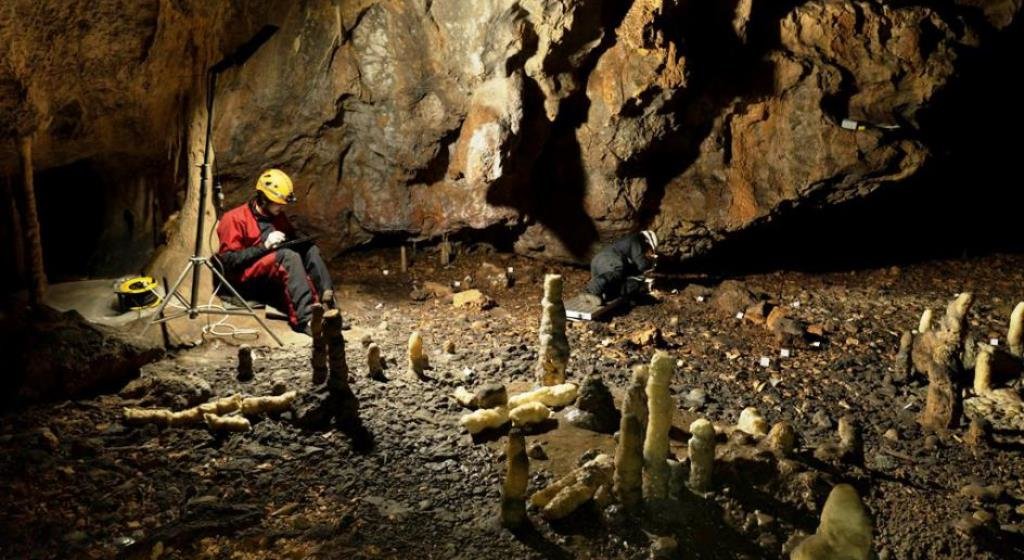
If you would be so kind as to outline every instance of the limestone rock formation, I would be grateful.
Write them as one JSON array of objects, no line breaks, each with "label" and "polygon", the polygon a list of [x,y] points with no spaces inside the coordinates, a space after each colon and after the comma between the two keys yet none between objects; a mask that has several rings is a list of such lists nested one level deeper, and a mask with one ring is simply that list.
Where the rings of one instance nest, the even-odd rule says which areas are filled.
[{"label": "limestone rock formation", "polygon": [[[181,194],[194,185],[203,129],[203,71],[270,22],[280,28],[244,65],[221,76],[215,124],[216,171],[231,205],[247,198],[257,172],[270,164],[289,171],[299,189],[294,221],[320,238],[328,255],[386,233],[427,239],[466,229],[501,228],[520,252],[581,262],[601,242],[641,226],[654,226],[668,251],[680,256],[700,255],[736,233],[802,208],[827,207],[865,196],[915,174],[931,156],[927,140],[916,134],[922,111],[944,102],[941,94],[972,59],[964,55],[998,32],[1011,32],[1021,3],[963,0],[943,6],[814,0],[791,8],[763,8],[745,0],[729,7],[661,0],[615,2],[542,0],[288,1],[100,0],[84,5],[53,0],[9,0],[0,11],[0,130],[5,139],[33,135],[35,166],[39,172],[77,163],[104,176],[105,207],[97,253],[130,238],[129,249],[113,257],[136,263],[148,256],[160,227],[190,198]],[[188,249],[187,223],[196,210],[187,210],[156,239],[181,253]],[[0,166],[16,171],[14,144],[4,141]],[[846,117],[869,125],[855,131],[838,126]],[[888,134],[897,125],[910,134]]]}]

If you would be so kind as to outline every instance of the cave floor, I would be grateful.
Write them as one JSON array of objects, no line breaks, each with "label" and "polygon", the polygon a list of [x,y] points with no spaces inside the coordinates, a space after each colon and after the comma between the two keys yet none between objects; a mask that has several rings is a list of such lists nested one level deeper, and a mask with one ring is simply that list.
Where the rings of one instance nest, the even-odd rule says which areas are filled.
[{"label": "cave floor", "polygon": [[[775,558],[788,554],[795,532],[812,533],[830,487],[841,481],[855,485],[875,521],[874,549],[880,558],[978,558],[1021,557],[1024,526],[1024,439],[1019,431],[998,430],[989,446],[971,447],[962,442],[965,428],[939,439],[926,437],[915,421],[927,391],[924,380],[890,381],[900,332],[914,327],[925,306],[940,312],[955,293],[967,288],[977,295],[970,321],[978,339],[1003,338],[1011,308],[1021,298],[1022,256],[996,256],[835,273],[769,273],[739,278],[784,306],[792,317],[823,327],[825,342],[819,347],[799,346],[780,359],[780,345],[764,327],[726,314],[697,298],[708,278],[666,278],[661,304],[640,306],[608,323],[570,323],[570,381],[596,371],[619,396],[633,365],[648,362],[655,348],[633,344],[630,335],[651,325],[661,327],[665,348],[682,363],[671,385],[677,406],[672,453],[684,458],[688,422],[702,415],[720,426],[734,425],[741,409],[755,405],[770,422],[789,420],[802,438],[794,460],[783,464],[762,455],[718,461],[714,491],[704,498],[687,492],[659,525],[604,515],[591,505],[554,526],[531,514],[533,528],[516,534],[497,528],[495,520],[504,465],[500,433],[474,441],[456,423],[464,410],[448,396],[456,387],[502,381],[514,391],[531,385],[543,272],[557,268],[566,276],[568,297],[586,282],[586,272],[482,251],[460,256],[451,268],[435,267],[436,256],[423,254],[405,275],[398,272],[397,250],[347,256],[334,265],[341,282],[342,309],[353,328],[346,332],[348,360],[363,422],[375,440],[371,451],[357,450],[343,430],[303,431],[290,422],[290,413],[258,419],[250,432],[217,438],[203,429],[127,427],[121,423],[121,407],[147,404],[113,395],[32,406],[0,417],[0,558],[529,558],[646,558],[655,532],[674,534],[682,558]],[[257,349],[255,382],[235,380],[235,347],[215,340],[145,367],[143,376],[168,371],[194,374],[209,382],[214,395],[270,394],[275,385],[301,390],[311,387],[307,348]],[[531,459],[531,493],[570,470],[585,450],[613,450],[613,438],[571,427],[560,418],[558,429],[527,436],[527,445],[540,444],[548,459]],[[457,309],[442,299],[411,300],[412,279],[449,284],[469,275],[498,305],[488,310]],[[847,414],[863,426],[864,464],[821,463],[812,456],[815,446],[836,440],[835,422]],[[404,374],[406,341],[414,328],[421,331],[432,366],[429,381],[413,381]],[[378,343],[387,361],[387,383],[366,377],[364,338]],[[515,286],[492,287],[478,272],[483,261],[514,269]],[[968,534],[953,528],[957,520],[980,509],[993,514],[993,522]],[[962,495],[961,488],[971,483],[1002,486],[995,495],[976,499]],[[734,456],[744,441],[721,444],[719,457]],[[453,355],[440,350],[447,339],[456,345]]]}]

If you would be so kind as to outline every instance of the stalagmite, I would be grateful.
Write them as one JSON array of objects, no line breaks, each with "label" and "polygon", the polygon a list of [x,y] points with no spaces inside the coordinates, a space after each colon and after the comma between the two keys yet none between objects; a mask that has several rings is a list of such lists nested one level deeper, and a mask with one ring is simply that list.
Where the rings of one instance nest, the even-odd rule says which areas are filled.
[{"label": "stalagmite", "polygon": [[248,431],[252,428],[249,420],[243,416],[222,416],[210,413],[205,413],[204,419],[209,429],[214,432],[239,432]]},{"label": "stalagmite", "polygon": [[551,414],[550,409],[541,403],[537,402],[529,402],[510,410],[509,417],[512,421],[514,426],[525,426],[542,422],[550,418]]},{"label": "stalagmite", "polygon": [[509,407],[514,408],[530,402],[538,402],[550,408],[560,408],[568,405],[575,401],[578,393],[578,385],[571,383],[544,387],[528,392],[519,394],[508,398],[508,403]]},{"label": "stalagmite", "polygon": [[493,428],[497,428],[508,422],[509,418],[509,410],[507,406],[502,406],[489,409],[482,409],[462,416],[459,421],[460,425],[466,429],[471,434],[476,434],[486,429]]},{"label": "stalagmite", "polygon": [[904,331],[901,337],[899,350],[896,357],[894,366],[895,370],[892,380],[898,382],[905,381],[913,372],[912,353],[912,349],[914,337],[912,331]]},{"label": "stalagmite", "polygon": [[241,411],[243,415],[249,416],[266,413],[278,413],[283,412],[291,408],[293,402],[297,396],[297,391],[289,391],[281,395],[277,396],[250,397],[242,400],[241,405]]},{"label": "stalagmite", "polygon": [[542,305],[542,314],[539,332],[540,346],[536,370],[538,383],[544,386],[551,386],[565,383],[567,365],[569,358],[569,347],[566,335],[566,320],[565,309],[562,298],[562,275],[548,274],[545,278]]},{"label": "stalagmite", "polygon": [[349,370],[347,365],[344,336],[342,330],[342,318],[338,309],[332,309],[325,312],[323,318],[323,333],[328,349],[328,368],[329,372],[328,383],[342,384],[347,387]]},{"label": "stalagmite", "polygon": [[973,388],[976,395],[983,395],[989,393],[992,389],[991,379],[992,375],[992,352],[986,348],[980,351],[977,357],[974,373]]},{"label": "stalagmite", "polygon": [[254,377],[252,351],[251,347],[247,345],[241,345],[238,350],[237,379],[240,381],[251,381]]},{"label": "stalagmite", "polygon": [[711,488],[713,466],[715,457],[715,430],[712,424],[705,419],[698,419],[690,425],[691,438],[688,445],[690,463],[689,486],[696,491],[704,492]]},{"label": "stalagmite", "polygon": [[45,272],[41,236],[41,231],[37,208],[34,181],[34,173],[32,151],[32,138],[29,134],[19,138],[20,163],[23,181],[23,198],[25,218],[24,222],[26,241],[28,245],[28,260],[30,276],[29,291],[30,302],[34,305],[42,304],[47,288],[47,278]]},{"label": "stalagmite", "polygon": [[790,556],[790,560],[867,560],[871,555],[872,529],[871,521],[855,489],[847,484],[841,484],[834,487],[828,497],[822,510],[820,523],[815,534],[807,538],[794,549]]},{"label": "stalagmite", "polygon": [[567,516],[592,498],[600,487],[610,483],[613,470],[613,460],[609,455],[601,454],[572,472],[531,496],[530,504],[541,509],[541,515],[547,520],[551,521],[561,519]]},{"label": "stalagmite", "polygon": [[423,343],[422,338],[419,332],[413,332],[410,336],[408,343],[408,372],[418,380],[425,379],[424,371],[427,366],[427,359],[423,352]]},{"label": "stalagmite", "polygon": [[1008,347],[1011,354],[1019,358],[1024,357],[1024,302],[1020,302],[1015,307],[1011,314],[1007,340]]},{"label": "stalagmite", "polygon": [[[948,307],[944,318],[939,328],[921,336],[921,340],[915,346],[915,355],[923,354],[922,358],[929,381],[926,403],[919,420],[921,424],[926,430],[939,431],[950,429],[959,423],[962,412],[962,403],[960,397],[961,358],[967,331],[967,314],[973,302],[973,294],[966,292],[959,295]],[[920,361],[915,356],[915,365]]]},{"label": "stalagmite", "polygon": [[852,417],[846,416],[840,418],[838,428],[839,442],[824,443],[814,450],[814,457],[825,462],[838,461],[860,464],[863,462],[863,442],[859,427]]},{"label": "stalagmite", "polygon": [[760,437],[767,435],[768,429],[768,425],[766,421],[756,408],[752,407],[748,407],[742,410],[736,427],[737,429],[753,436]]},{"label": "stalagmite", "polygon": [[408,269],[408,265],[407,250],[403,244],[400,249],[400,270],[402,273],[406,273]]},{"label": "stalagmite", "polygon": [[663,351],[659,351],[652,357],[646,391],[649,414],[644,444],[643,496],[647,500],[658,499],[667,497],[669,469],[667,463],[669,430],[671,426],[673,403],[668,389],[675,369],[675,360]]},{"label": "stalagmite", "polygon": [[324,313],[323,326],[328,348],[328,366],[329,372],[327,382],[332,414],[342,423],[349,423],[356,420],[358,403],[349,385],[348,378],[349,373],[346,357],[344,336],[342,332],[343,322],[340,312],[336,309],[330,309]]},{"label": "stalagmite", "polygon": [[312,376],[312,381],[314,385],[320,385],[326,382],[328,375],[327,339],[324,335],[324,329],[323,320],[325,311],[323,305],[319,303],[315,303],[310,306],[312,313],[310,324],[312,339],[312,346],[311,363],[313,375]]},{"label": "stalagmite", "polygon": [[619,437],[615,454],[613,484],[614,494],[627,511],[635,511],[642,501],[643,442],[647,414],[645,386],[647,379],[647,369],[641,366],[634,370],[632,382],[624,398],[620,423]]},{"label": "stalagmite", "polygon": [[925,333],[931,330],[931,328],[933,317],[933,313],[932,309],[928,308],[923,312],[917,329],[918,333]]},{"label": "stalagmite", "polygon": [[526,497],[528,485],[529,461],[526,451],[525,438],[520,428],[513,427],[509,433],[506,450],[507,466],[506,476],[502,487],[501,498],[500,519],[502,526],[512,529],[519,527],[526,521]]},{"label": "stalagmite", "polygon": [[796,434],[791,424],[785,421],[781,421],[773,425],[766,438],[762,442],[763,447],[770,451],[778,457],[787,457],[792,454],[796,443]]},{"label": "stalagmite", "polygon": [[372,379],[380,381],[385,381],[383,363],[381,357],[380,347],[375,343],[371,343],[367,349],[367,360],[368,376]]}]

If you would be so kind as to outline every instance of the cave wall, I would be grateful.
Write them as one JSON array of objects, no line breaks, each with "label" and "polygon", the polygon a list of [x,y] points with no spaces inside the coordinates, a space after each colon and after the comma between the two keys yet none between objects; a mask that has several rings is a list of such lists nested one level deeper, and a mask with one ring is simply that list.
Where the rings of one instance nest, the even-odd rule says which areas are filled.
[{"label": "cave wall", "polygon": [[[610,0],[268,0],[253,2],[174,0],[71,2],[10,0],[0,7],[0,38],[11,47],[0,53],[0,138],[33,133],[38,172],[75,164],[103,170],[126,207],[154,198],[165,202],[150,218],[162,224],[184,199],[191,143],[201,122],[202,70],[270,21],[281,28],[245,65],[222,76],[216,108],[217,173],[231,204],[245,200],[260,169],[279,165],[295,178],[299,200],[294,212],[297,223],[318,234],[331,253],[382,237],[432,238],[447,233],[485,230],[502,234],[521,253],[570,261],[584,260],[597,243],[639,227],[654,227],[678,257],[700,255],[763,224],[869,197],[879,188],[900,189],[936,159],[936,136],[929,128],[928,112],[962,110],[943,96],[978,60],[970,54],[1017,28],[1020,0],[913,2]],[[124,209],[108,212],[96,246],[106,250],[124,226]],[[8,175],[17,173],[13,142],[3,141],[0,162]],[[856,132],[838,126],[845,117],[874,125]],[[76,188],[73,182],[42,188]]]}]

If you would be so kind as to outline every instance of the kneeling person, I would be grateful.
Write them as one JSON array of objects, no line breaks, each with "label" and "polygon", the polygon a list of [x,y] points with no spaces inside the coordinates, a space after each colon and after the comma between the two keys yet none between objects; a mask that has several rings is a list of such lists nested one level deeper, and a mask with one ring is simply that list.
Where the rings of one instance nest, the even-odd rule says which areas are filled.
[{"label": "kneeling person", "polygon": [[658,242],[656,234],[648,229],[638,233],[631,234],[619,239],[601,251],[592,259],[590,267],[591,278],[586,287],[586,291],[596,301],[599,297],[601,304],[623,297],[634,299],[649,292],[649,283],[642,275],[654,267],[657,256],[656,252]]},{"label": "kneeling person", "polygon": [[217,260],[222,264],[226,277],[243,297],[270,304],[288,313],[289,323],[294,330],[309,333],[310,305],[320,300],[326,292],[333,289],[331,278],[318,248],[312,243],[277,249],[284,241],[296,239],[296,232],[283,212],[285,206],[295,201],[292,181],[285,173],[277,169],[269,169],[259,177],[253,199],[223,214],[217,227],[220,244]]}]

